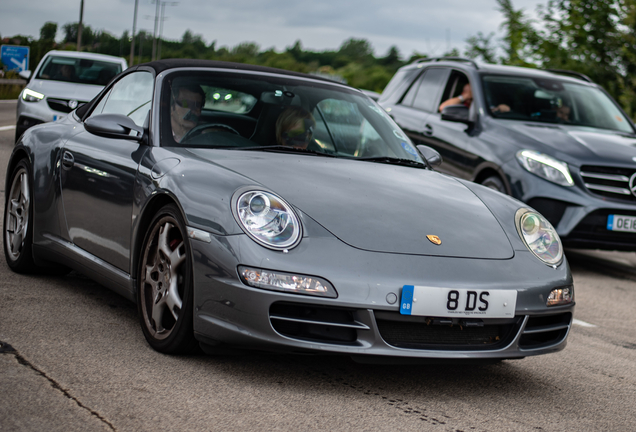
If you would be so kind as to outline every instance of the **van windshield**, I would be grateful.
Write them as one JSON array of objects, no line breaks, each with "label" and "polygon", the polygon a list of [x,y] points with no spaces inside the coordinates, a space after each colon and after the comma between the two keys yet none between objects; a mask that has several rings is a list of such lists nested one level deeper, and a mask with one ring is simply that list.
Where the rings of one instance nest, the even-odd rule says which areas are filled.
[{"label": "van windshield", "polygon": [[76,58],[63,56],[49,56],[38,72],[37,79],[51,80],[85,84],[101,85],[104,86],[116,75],[122,71],[122,67],[119,63],[96,60]]},{"label": "van windshield", "polygon": [[556,123],[583,126],[634,133],[631,124],[616,104],[602,91],[596,87],[552,79],[494,75],[483,76],[483,84],[487,106],[491,114],[497,118],[546,123]]}]

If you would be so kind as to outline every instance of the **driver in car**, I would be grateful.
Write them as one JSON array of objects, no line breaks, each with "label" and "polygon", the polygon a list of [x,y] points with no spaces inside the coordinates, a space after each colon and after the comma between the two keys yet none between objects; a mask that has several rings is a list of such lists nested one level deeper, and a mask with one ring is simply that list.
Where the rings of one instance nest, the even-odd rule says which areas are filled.
[{"label": "driver in car", "polygon": [[186,134],[197,125],[201,114],[201,110],[205,101],[205,93],[199,85],[195,84],[184,83],[174,85],[172,89],[171,96],[170,110],[171,114],[171,122],[173,137],[176,142],[181,142]]}]

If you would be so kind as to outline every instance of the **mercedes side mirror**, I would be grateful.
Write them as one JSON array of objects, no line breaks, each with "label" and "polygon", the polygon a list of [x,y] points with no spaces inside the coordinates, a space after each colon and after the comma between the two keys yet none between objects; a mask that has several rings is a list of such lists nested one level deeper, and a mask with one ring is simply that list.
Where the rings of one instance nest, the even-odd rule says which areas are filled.
[{"label": "mercedes side mirror", "polygon": [[469,107],[462,105],[451,105],[444,108],[441,113],[441,119],[447,121],[463,123],[470,124],[469,115]]},{"label": "mercedes side mirror", "polygon": [[32,72],[33,71],[27,70],[23,70],[18,73],[18,76],[28,81],[30,79]]}]

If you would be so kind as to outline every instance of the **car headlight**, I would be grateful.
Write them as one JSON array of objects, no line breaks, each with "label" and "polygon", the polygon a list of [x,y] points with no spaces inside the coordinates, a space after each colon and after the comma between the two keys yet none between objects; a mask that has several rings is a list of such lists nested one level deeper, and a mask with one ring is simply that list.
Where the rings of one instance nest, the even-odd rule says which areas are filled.
[{"label": "car headlight", "polygon": [[532,253],[543,262],[548,265],[556,265],[560,263],[563,257],[563,248],[559,237],[556,231],[548,221],[540,214],[525,208],[520,208],[515,215],[515,224],[521,238]]},{"label": "car headlight", "polygon": [[27,102],[37,102],[43,99],[45,95],[27,88],[26,87],[22,93],[22,99]]},{"label": "car headlight", "polygon": [[247,285],[259,288],[270,290],[300,294],[305,294],[331,298],[337,298],[337,293],[334,287],[326,280],[312,276],[300,275],[249,267],[239,266],[238,268],[241,279]]},{"label": "car headlight", "polygon": [[297,245],[301,238],[302,231],[299,219],[289,204],[279,197],[270,192],[258,191],[251,191],[241,194],[236,202],[235,214],[243,230],[258,243],[270,249],[281,250],[289,249]]},{"label": "car headlight", "polygon": [[527,170],[532,173],[547,180],[563,186],[573,186],[574,184],[567,164],[542,153],[531,150],[522,150],[517,152],[516,156],[521,165]]}]

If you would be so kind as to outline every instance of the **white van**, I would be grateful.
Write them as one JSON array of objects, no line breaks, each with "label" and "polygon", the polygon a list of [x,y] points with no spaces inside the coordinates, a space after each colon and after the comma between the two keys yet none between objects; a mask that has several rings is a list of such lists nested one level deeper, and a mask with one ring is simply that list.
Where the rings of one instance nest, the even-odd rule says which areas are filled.
[{"label": "white van", "polygon": [[128,67],[126,60],[119,57],[94,53],[53,50],[47,53],[42,59],[33,73],[26,71],[21,72],[20,76],[28,80],[27,85],[18,98],[17,109],[16,140],[30,127],[40,123],[59,120],[78,107],[94,98],[110,80]]}]

